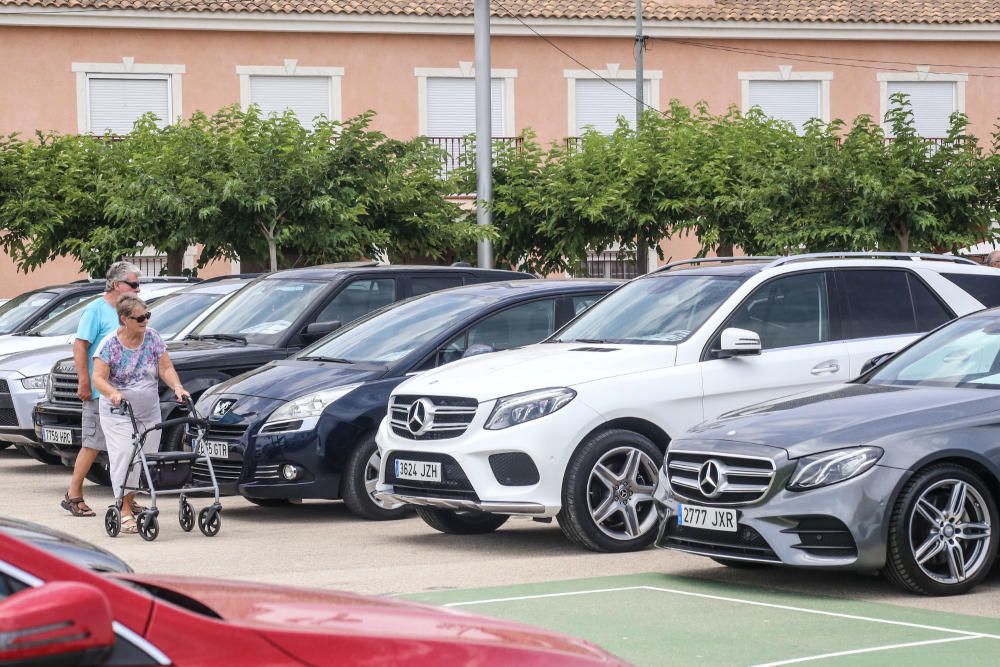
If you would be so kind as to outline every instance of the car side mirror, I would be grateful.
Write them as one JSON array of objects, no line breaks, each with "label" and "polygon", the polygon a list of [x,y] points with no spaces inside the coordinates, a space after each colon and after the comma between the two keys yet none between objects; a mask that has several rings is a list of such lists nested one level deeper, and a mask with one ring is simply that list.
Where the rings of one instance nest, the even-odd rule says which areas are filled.
[{"label": "car side mirror", "polygon": [[306,326],[303,332],[303,336],[309,341],[314,341],[340,328],[343,324],[338,320],[333,321],[315,322]]},{"label": "car side mirror", "polygon": [[716,358],[722,359],[740,356],[761,355],[762,345],[759,335],[753,331],[737,328],[727,328],[722,331],[720,338],[720,349],[714,351]]},{"label": "car side mirror", "polygon": [[895,354],[892,351],[887,353],[884,353],[871,358],[864,363],[860,371],[860,375],[864,375],[875,368],[881,365]]},{"label": "car side mirror", "polygon": [[37,588],[23,590],[0,602],[0,662],[6,664],[58,666],[103,664],[115,641],[112,612],[109,601],[97,587],[87,584],[66,581],[49,583]]},{"label": "car side mirror", "polygon": [[495,348],[487,344],[473,344],[466,349],[462,356],[463,359],[483,354],[491,353],[496,351]]}]

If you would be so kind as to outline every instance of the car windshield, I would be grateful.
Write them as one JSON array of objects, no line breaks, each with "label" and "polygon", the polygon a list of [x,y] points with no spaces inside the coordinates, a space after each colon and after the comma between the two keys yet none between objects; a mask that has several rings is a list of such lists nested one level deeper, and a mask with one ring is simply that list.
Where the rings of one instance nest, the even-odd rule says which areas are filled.
[{"label": "car windshield", "polygon": [[383,309],[369,317],[356,322],[307,348],[297,355],[299,359],[322,358],[349,363],[367,363],[387,365],[405,357],[415,350],[445,333],[459,321],[496,300],[492,297],[473,294],[449,292],[437,292],[413,298]]},{"label": "car windshield", "polygon": [[241,339],[251,343],[273,344],[319,297],[328,283],[321,281],[270,279],[260,281],[248,286],[218,309],[193,331],[190,337],[224,337]]},{"label": "car windshield", "polygon": [[987,389],[1000,389],[1000,318],[994,316],[977,316],[961,319],[929,335],[887,362],[867,380],[868,384],[938,387],[957,387]]},{"label": "car windshield", "polygon": [[37,311],[56,297],[58,293],[52,292],[32,292],[34,293],[23,294],[12,299],[0,306],[0,334],[9,334]]},{"label": "car windshield", "polygon": [[25,333],[32,336],[55,336],[76,334],[84,308],[102,295],[97,294],[77,304],[61,313],[57,316],[33,328]]},{"label": "car windshield", "polygon": [[173,338],[213,304],[223,298],[225,294],[198,292],[180,292],[164,298],[148,309],[152,314],[151,323],[162,338],[169,340]]},{"label": "car windshield", "polygon": [[582,342],[654,344],[675,344],[684,340],[700,327],[705,321],[741,284],[741,278],[726,276],[669,274],[652,276],[632,281],[603,299],[555,335],[547,342]]}]

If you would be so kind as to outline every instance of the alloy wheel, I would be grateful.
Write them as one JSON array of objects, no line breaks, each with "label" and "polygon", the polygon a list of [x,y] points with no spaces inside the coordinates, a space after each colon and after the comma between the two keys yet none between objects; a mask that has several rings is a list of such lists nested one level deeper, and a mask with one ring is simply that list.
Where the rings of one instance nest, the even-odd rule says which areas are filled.
[{"label": "alloy wheel", "polygon": [[403,503],[392,501],[381,500],[375,496],[375,492],[378,480],[381,463],[381,457],[377,448],[365,465],[364,480],[365,488],[372,502],[381,509],[390,510],[401,507]]},{"label": "alloy wheel", "polygon": [[624,446],[611,449],[603,455],[591,469],[587,484],[588,507],[594,524],[606,535],[616,540],[630,540],[644,535],[654,528],[657,522],[657,517],[653,503],[653,494],[657,476],[657,467],[652,458],[634,447]]},{"label": "alloy wheel", "polygon": [[957,479],[943,479],[930,486],[921,493],[914,506],[909,521],[908,530],[913,557],[921,571],[930,578],[943,584],[959,584],[979,573],[988,560],[992,521],[988,505],[978,490],[966,481]]}]

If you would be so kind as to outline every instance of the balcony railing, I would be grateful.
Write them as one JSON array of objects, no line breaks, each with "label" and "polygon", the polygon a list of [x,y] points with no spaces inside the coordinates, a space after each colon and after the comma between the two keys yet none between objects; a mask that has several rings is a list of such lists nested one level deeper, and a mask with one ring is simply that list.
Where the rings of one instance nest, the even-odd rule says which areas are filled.
[{"label": "balcony railing", "polygon": [[582,260],[579,265],[579,273],[581,277],[603,278],[610,279],[631,279],[638,275],[635,259],[625,259],[625,255],[615,251],[605,251],[598,253],[590,253],[586,260]]},{"label": "balcony railing", "polygon": [[[468,137],[426,137],[431,144],[443,149],[445,155],[442,160],[441,177],[443,178],[459,166],[461,158],[467,151],[471,153],[475,147],[475,139]],[[495,153],[498,149],[514,148],[518,149],[522,146],[523,137],[493,137],[493,148]]]},{"label": "balcony railing", "polygon": [[167,257],[164,253],[163,255],[137,255],[124,257],[123,259],[136,265],[145,277],[159,276],[165,269],[167,265]]}]

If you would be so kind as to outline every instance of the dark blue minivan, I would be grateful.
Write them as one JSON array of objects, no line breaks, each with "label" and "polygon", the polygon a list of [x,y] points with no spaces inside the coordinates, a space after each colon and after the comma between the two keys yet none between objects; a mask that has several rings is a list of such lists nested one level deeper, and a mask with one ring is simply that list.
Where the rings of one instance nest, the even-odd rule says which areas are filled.
[{"label": "dark blue minivan", "polygon": [[[524,346],[544,339],[621,283],[609,280],[519,280],[466,286],[423,295],[384,308],[336,332],[286,360],[275,361],[211,388],[198,401],[198,411],[210,419],[204,444],[224,493],[240,493],[258,505],[275,506],[303,499],[343,499],[353,514],[373,520],[400,518],[408,509],[373,498],[380,463],[373,435],[386,413],[389,393],[407,377],[471,355]],[[208,474],[196,466],[195,477]]]}]

